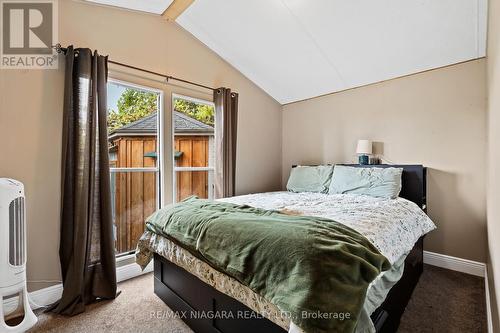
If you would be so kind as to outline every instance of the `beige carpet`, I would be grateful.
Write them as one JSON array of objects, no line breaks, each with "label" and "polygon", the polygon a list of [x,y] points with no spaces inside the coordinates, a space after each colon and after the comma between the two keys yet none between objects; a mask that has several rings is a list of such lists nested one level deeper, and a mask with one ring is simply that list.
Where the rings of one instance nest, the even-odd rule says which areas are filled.
[{"label": "beige carpet", "polygon": [[[454,332],[486,332],[486,325],[484,283],[482,278],[477,277],[425,265],[425,270],[403,317],[399,332]],[[127,281],[118,285],[122,293],[116,300],[109,302],[102,302],[88,307],[86,312],[72,318],[68,318],[52,314],[40,314],[39,323],[30,332],[63,332],[86,333],[143,332],[186,333],[191,331],[180,319],[158,318],[157,311],[167,310],[166,305],[153,293],[152,282],[152,273],[144,276]]]}]

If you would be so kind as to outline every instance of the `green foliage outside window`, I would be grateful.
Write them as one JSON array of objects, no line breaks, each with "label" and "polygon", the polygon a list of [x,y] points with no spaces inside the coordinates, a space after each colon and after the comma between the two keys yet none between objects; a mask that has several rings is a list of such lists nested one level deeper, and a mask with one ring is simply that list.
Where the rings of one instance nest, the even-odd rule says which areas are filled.
[{"label": "green foliage outside window", "polygon": [[[110,132],[157,112],[157,94],[128,88],[127,87],[118,100],[117,105],[117,110],[109,109],[108,116],[108,127]],[[214,126],[214,108],[208,105],[195,103],[184,99],[174,98],[174,110],[184,113],[190,117],[198,120],[210,126]]]},{"label": "green foliage outside window", "polygon": [[214,107],[209,105],[195,103],[184,99],[174,98],[174,109],[179,112],[183,112],[192,118],[196,119],[208,125],[213,126],[215,118],[214,113]]},{"label": "green foliage outside window", "polygon": [[109,110],[108,115],[108,127],[110,132],[138,120],[157,112],[157,95],[153,93],[127,88],[122,94],[118,100],[117,105],[117,111],[113,110]]}]

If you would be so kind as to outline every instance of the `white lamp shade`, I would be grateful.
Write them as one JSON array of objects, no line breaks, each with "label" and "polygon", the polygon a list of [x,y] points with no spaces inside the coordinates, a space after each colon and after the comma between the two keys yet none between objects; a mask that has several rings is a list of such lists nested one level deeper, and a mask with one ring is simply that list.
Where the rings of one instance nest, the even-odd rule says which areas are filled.
[{"label": "white lamp shade", "polygon": [[358,140],[356,151],[357,154],[364,155],[368,155],[372,154],[372,141],[370,140]]}]

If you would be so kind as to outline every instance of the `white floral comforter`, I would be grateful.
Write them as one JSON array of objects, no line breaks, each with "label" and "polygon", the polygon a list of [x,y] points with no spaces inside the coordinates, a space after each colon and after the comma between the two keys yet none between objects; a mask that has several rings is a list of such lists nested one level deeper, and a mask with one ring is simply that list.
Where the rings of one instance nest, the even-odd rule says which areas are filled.
[{"label": "white floral comforter", "polygon": [[285,211],[289,213],[327,218],[336,221],[354,229],[365,237],[393,264],[401,257],[409,252],[420,237],[436,228],[434,224],[426,214],[414,203],[403,198],[391,199],[378,198],[361,195],[279,192],[268,192],[221,199],[219,200],[236,204],[244,204],[262,209]]},{"label": "white floral comforter", "polygon": [[[364,236],[394,265],[389,271],[383,272],[369,286],[366,300],[355,333],[376,332],[369,316],[384,300],[389,290],[399,279],[403,271],[404,259],[419,238],[435,228],[434,224],[420,208],[414,203],[402,198],[392,199],[375,198],[367,196],[342,194],[336,195],[313,193],[270,192],[220,199],[219,201],[248,205],[259,208],[282,211],[288,214],[296,214],[323,217],[337,221],[354,229]],[[182,248],[162,236],[146,231],[139,241],[135,261],[144,268],[151,260],[154,251],[196,276],[219,291],[236,299],[250,308],[292,333],[305,333],[287,318],[279,315],[280,311],[276,306],[268,302],[248,288],[232,278],[217,271]]]}]

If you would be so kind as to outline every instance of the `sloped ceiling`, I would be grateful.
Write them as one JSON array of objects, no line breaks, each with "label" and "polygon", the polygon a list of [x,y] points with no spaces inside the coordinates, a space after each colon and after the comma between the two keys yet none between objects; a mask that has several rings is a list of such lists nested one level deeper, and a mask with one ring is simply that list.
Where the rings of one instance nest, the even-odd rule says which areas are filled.
[{"label": "sloped ceiling", "polygon": [[[288,103],[444,66],[485,56],[486,34],[487,0],[255,0],[195,0],[193,4],[176,19],[177,23],[222,57],[282,104]],[[162,3],[165,9],[172,0],[140,1],[100,0],[100,2]]]},{"label": "sloped ceiling", "polygon": [[133,10],[147,12],[155,14],[162,14],[174,0],[85,0],[87,1],[105,5],[125,8]]}]

